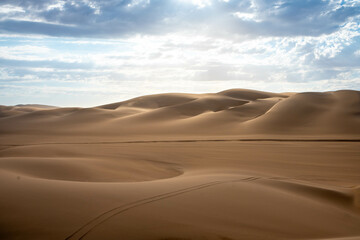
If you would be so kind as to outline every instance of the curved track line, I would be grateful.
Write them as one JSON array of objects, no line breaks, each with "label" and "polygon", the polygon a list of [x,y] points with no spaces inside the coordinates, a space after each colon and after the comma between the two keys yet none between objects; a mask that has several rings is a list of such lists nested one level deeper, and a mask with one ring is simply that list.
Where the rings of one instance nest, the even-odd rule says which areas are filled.
[{"label": "curved track line", "polygon": [[100,219],[104,217],[108,217],[107,214],[112,214],[116,211],[118,210],[120,211],[124,208],[138,204],[140,204],[145,201],[149,201],[166,196],[193,190],[195,188],[201,187],[205,187],[209,185],[218,183],[220,181],[215,181],[217,182],[212,182],[204,184],[194,186],[174,191],[157,195],[139,200],[129,203],[113,208],[107,211],[102,213],[85,224],[77,230],[72,234],[66,238],[66,240],[71,239],[81,231],[87,227],[93,224]]},{"label": "curved track line", "polygon": [[126,204],[113,208],[107,211],[102,213],[88,222],[86,223],[65,239],[65,240],[78,239],[82,239],[97,227],[109,219],[117,215],[137,207],[148,204],[168,198],[187,193],[193,191],[217,185],[231,182],[246,181],[254,181],[260,178],[256,177],[249,177],[247,178],[239,179],[235,180],[221,181],[216,181],[198,185],[186,188],[157,195],[139,200]]}]

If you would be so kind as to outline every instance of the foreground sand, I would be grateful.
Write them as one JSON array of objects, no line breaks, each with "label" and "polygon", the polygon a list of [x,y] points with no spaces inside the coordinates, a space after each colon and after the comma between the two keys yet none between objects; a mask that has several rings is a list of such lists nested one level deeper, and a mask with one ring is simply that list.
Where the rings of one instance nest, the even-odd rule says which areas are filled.
[{"label": "foreground sand", "polygon": [[0,239],[151,239],[155,240],[206,239],[222,240],[253,239],[360,239],[360,93],[355,91],[346,91],[322,93],[282,94],[267,93],[245,90],[231,90],[216,94],[197,95],[185,94],[170,94],[147,96],[119,103],[89,109],[34,106],[1,107],[0,117]]}]

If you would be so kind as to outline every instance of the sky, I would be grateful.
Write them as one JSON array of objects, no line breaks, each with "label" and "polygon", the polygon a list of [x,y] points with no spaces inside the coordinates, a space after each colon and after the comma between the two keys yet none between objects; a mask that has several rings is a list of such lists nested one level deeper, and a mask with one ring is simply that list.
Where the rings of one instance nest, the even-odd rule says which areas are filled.
[{"label": "sky", "polygon": [[276,92],[328,91],[343,89],[360,90],[360,0],[75,0],[0,0],[0,105],[33,104],[43,104],[59,106],[78,106],[87,107],[116,102],[143,95],[170,92],[182,92],[195,93],[216,92],[233,88],[244,88]]}]

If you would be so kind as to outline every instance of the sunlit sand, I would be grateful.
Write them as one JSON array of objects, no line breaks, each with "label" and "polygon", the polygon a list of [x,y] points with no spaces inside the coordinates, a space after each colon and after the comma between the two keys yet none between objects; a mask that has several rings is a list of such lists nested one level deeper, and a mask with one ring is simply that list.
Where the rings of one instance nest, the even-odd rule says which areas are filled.
[{"label": "sunlit sand", "polygon": [[0,239],[125,239],[178,240],[201,239],[220,240],[255,239],[359,239],[360,233],[360,92],[347,90],[330,92],[292,93],[272,93],[241,89],[235,89],[217,93],[201,94],[185,94],[177,93],[143,96],[122,102],[89,108],[62,108],[39,105],[0,106]]}]

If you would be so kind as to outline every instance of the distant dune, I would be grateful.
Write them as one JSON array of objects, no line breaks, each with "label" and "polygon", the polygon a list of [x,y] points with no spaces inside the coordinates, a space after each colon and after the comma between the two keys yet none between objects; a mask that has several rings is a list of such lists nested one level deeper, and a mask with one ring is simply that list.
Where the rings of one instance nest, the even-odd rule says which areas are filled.
[{"label": "distant dune", "polygon": [[201,94],[189,94],[173,93],[144,96],[120,102],[89,108],[63,108],[39,105],[0,106],[0,240],[31,239],[43,240],[56,239],[157,240],[224,240],[333,239],[351,240],[360,239],[360,92],[349,90],[318,93],[272,93],[241,89],[233,89],[217,93]]},{"label": "distant dune", "polygon": [[285,93],[272,93],[241,89],[234,89],[212,94],[185,94],[175,93],[144,96],[117,103],[90,108],[63,108],[47,107],[39,105],[24,105],[12,107],[0,106],[0,133],[75,134],[116,135],[122,134],[129,135],[172,135],[176,134],[197,135],[247,135],[251,134],[308,135],[337,135],[335,134],[346,135],[360,134],[360,92],[349,90],[319,93],[313,92],[289,94]]}]

